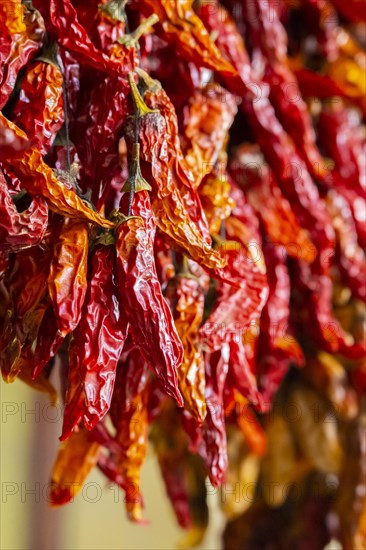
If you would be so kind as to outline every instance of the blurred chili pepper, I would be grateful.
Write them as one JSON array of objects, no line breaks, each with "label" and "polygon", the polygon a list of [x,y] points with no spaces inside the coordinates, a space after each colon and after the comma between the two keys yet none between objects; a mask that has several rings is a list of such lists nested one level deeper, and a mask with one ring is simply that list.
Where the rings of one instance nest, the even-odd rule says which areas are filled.
[{"label": "blurred chili pepper", "polygon": [[2,109],[9,99],[10,95],[14,88],[18,74],[21,68],[25,66],[35,53],[41,47],[45,30],[44,24],[38,11],[30,10],[19,0],[11,0],[2,4],[1,9],[5,10],[6,14],[5,18],[1,18],[1,26],[2,44],[0,58],[0,109]]},{"label": "blurred chili pepper", "polygon": [[88,246],[88,224],[82,221],[66,218],[62,223],[61,227],[55,228],[55,238],[53,246],[53,253],[48,280],[48,289],[51,302],[54,308],[58,328],[62,336],[64,336],[75,329],[80,321],[82,309],[87,289],[87,268]]},{"label": "blurred chili pepper", "polygon": [[[147,407],[149,391],[149,379],[146,372],[147,368],[144,361],[140,362],[140,372],[134,371],[135,362],[129,363],[129,356],[126,364],[120,365],[117,374],[116,387],[111,406],[111,418],[116,431],[115,439],[120,446],[120,451],[112,456],[108,467],[115,469],[115,481],[126,493],[125,501],[127,514],[130,519],[136,522],[144,523],[142,519],[142,511],[143,503],[140,491],[140,470],[145,458],[147,447],[148,417]],[[127,377],[136,380],[135,387],[127,389]],[[142,374],[139,380],[137,374]]]},{"label": "blurred chili pepper", "polygon": [[48,151],[55,137],[64,122],[63,90],[62,86],[63,80],[61,70],[57,63],[55,49],[50,49],[42,52],[41,57],[28,67],[20,88],[20,94],[12,111],[12,120],[20,129],[24,131],[43,155]]},{"label": "blurred chili pepper", "polygon": [[77,424],[82,419],[86,428],[90,431],[96,424],[109,410],[114,386],[117,364],[127,336],[128,324],[124,310],[120,305],[114,272],[115,255],[113,247],[101,245],[95,249],[93,253],[91,277],[79,324],[73,334],[69,350],[69,384],[66,402],[61,440],[67,439]]},{"label": "blurred chili pepper", "polygon": [[183,404],[182,396],[178,388],[178,381],[177,370],[183,361],[183,347],[175,328],[173,319],[168,306],[162,295],[160,284],[157,277],[154,259],[153,244],[155,233],[155,219],[152,213],[149,198],[147,191],[138,191],[133,198],[131,211],[132,217],[125,220],[118,226],[116,247],[117,253],[117,278],[119,290],[125,313],[142,352],[149,365],[154,371],[160,380],[167,393],[177,400],[179,405]]},{"label": "blurred chili pepper", "polygon": [[199,14],[210,32],[214,31],[218,33],[217,44],[219,49],[227,59],[231,61],[238,72],[238,77],[225,76],[224,81],[229,90],[233,93],[239,94],[243,102],[239,105],[248,118],[258,143],[265,157],[273,171],[282,191],[291,203],[294,212],[303,228],[308,230],[313,242],[321,256],[328,256],[334,246],[334,232],[323,202],[320,198],[316,186],[312,181],[304,163],[298,155],[293,145],[276,117],[274,110],[266,95],[262,93],[262,83],[252,69],[243,41],[227,11],[214,2],[214,6],[206,4],[200,7]]},{"label": "blurred chili pepper", "polygon": [[213,353],[207,353],[205,357],[206,375],[206,381],[205,396],[207,407],[207,413],[202,430],[203,434],[203,442],[199,445],[198,452],[202,457],[207,468],[210,480],[214,487],[219,486],[225,478],[227,467],[227,444],[225,428],[224,410],[223,395],[225,382],[228,370],[229,348],[228,344],[224,343],[220,351],[216,351]]},{"label": "blurred chili pepper", "polygon": [[315,259],[316,251],[306,232],[300,225],[291,207],[290,203],[282,193],[271,170],[265,164],[257,146],[243,145],[238,148],[230,166],[230,172],[236,181],[245,191],[250,204],[254,209],[271,241],[277,245],[283,245],[290,256],[298,257],[310,262]]},{"label": "blurred chili pepper", "polygon": [[212,171],[227,140],[227,133],[231,126],[238,109],[234,96],[217,84],[207,84],[204,88],[197,89],[185,107],[183,113],[183,135],[182,139],[186,162],[194,176],[194,184],[197,188],[206,174]]},{"label": "blurred chili pepper", "polygon": [[[51,210],[64,215],[68,215],[88,220],[111,229],[114,225],[99,214],[87,206],[71,187],[70,188],[58,181],[52,170],[45,164],[40,153],[36,148],[32,148],[16,158],[12,159],[11,166],[15,173],[21,180],[23,185],[31,195],[40,195],[45,198]],[[15,134],[25,141],[27,139],[26,134],[22,131],[14,124],[8,120],[0,113],[0,122],[5,128],[9,128],[15,132]]]},{"label": "blurred chili pepper", "polygon": [[29,206],[23,210],[18,211],[17,206],[12,197],[3,173],[0,168],[0,190],[1,206],[0,229],[0,250],[16,252],[23,249],[38,244],[42,238],[46,230],[48,221],[48,208],[46,203],[42,197],[33,197]]},{"label": "blurred chili pepper", "polygon": [[357,239],[357,232],[350,208],[345,199],[335,191],[331,191],[328,195],[327,202],[336,232],[337,240],[337,245],[335,263],[339,267],[342,279],[346,285],[350,288],[355,297],[365,302],[366,300],[366,259],[364,251],[359,245]]},{"label": "blurred chili pepper", "polygon": [[318,138],[321,145],[327,155],[334,161],[336,172],[333,179],[333,185],[342,194],[343,189],[352,189],[361,198],[366,199],[366,181],[365,172],[366,164],[364,156],[365,139],[359,126],[360,122],[359,118],[356,112],[346,108],[340,101],[335,104],[323,107],[320,113],[318,121]]},{"label": "blurred chili pepper", "polygon": [[185,402],[185,407],[196,417],[199,422],[202,422],[206,413],[206,406],[204,398],[205,376],[205,371],[204,360],[198,336],[198,331],[202,321],[204,310],[204,291],[198,279],[189,273],[188,268],[186,273],[184,270],[169,284],[174,286],[176,304],[174,312],[174,320],[177,331],[183,345],[184,354],[183,361],[178,370],[179,387]]},{"label": "blurred chili pepper", "polygon": [[290,307],[291,287],[288,269],[286,263],[287,259],[286,250],[267,242],[263,249],[268,272],[269,296],[262,312],[260,323],[260,333],[258,347],[258,377],[265,409],[269,410],[271,406],[273,397],[279,387],[291,364],[303,367],[304,359],[302,351],[291,330],[290,323]]},{"label": "blurred chili pepper", "polygon": [[5,381],[12,382],[20,370],[19,359],[23,345],[28,341],[34,342],[46,305],[44,300],[46,292],[46,283],[49,269],[50,251],[47,243],[43,241],[42,245],[36,246],[20,252],[16,255],[4,280],[6,291],[6,300],[7,306],[3,320],[3,329],[1,333],[0,356],[1,370]]},{"label": "blurred chili pepper", "polygon": [[57,506],[65,504],[73,499],[81,489],[86,478],[92,469],[97,463],[100,452],[100,445],[94,441],[93,436],[84,429],[80,428],[77,432],[72,433],[69,439],[65,442],[61,444],[52,470],[51,479],[51,483],[50,502],[52,506]]},{"label": "blurred chili pepper", "polygon": [[351,0],[346,3],[341,0],[332,0],[332,3],[340,13],[345,18],[352,22],[357,22],[361,21],[366,22],[366,16],[364,8],[362,3],[358,0]]}]

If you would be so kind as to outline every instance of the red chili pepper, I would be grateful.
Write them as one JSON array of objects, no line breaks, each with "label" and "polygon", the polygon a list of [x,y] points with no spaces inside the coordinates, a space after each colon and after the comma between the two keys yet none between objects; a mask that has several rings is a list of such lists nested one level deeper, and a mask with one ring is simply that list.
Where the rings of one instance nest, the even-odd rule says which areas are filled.
[{"label": "red chili pepper", "polygon": [[[5,26],[1,25],[2,44],[0,58],[0,110],[5,106],[15,85],[18,73],[21,68],[25,66],[35,53],[41,47],[45,30],[44,25],[39,13],[34,10],[30,10],[19,0],[10,0],[10,2],[5,2],[1,9],[5,8],[6,17],[1,19]],[[3,36],[4,38],[4,47],[3,44]]]},{"label": "red chili pepper", "polygon": [[111,402],[116,373],[117,364],[127,336],[128,324],[124,310],[119,303],[118,291],[114,278],[114,269],[115,255],[112,247],[98,246],[93,253],[91,276],[80,322],[73,334],[69,351],[69,381],[61,440],[67,439],[77,424],[82,419],[86,428],[90,431],[96,424],[108,412]]},{"label": "red chili pepper", "polygon": [[133,217],[127,219],[120,224],[117,230],[117,240],[116,244],[117,256],[117,279],[122,302],[127,318],[131,325],[136,342],[140,347],[145,359],[158,377],[167,393],[177,400],[179,405],[184,404],[178,386],[178,380],[177,371],[183,359],[183,347],[176,330],[170,310],[162,294],[160,284],[157,277],[154,259],[153,245],[156,227],[147,191],[138,191],[133,198],[131,213]]},{"label": "red chili pepper", "polygon": [[259,385],[265,409],[269,410],[272,404],[272,400],[291,364],[302,366],[304,362],[303,354],[299,345],[291,332],[290,321],[290,309],[291,287],[288,269],[286,263],[288,257],[284,248],[269,243],[264,246],[264,255],[268,272],[269,296],[261,315],[257,362]]},{"label": "red chili pepper", "polygon": [[[48,221],[48,208],[46,203],[42,197],[34,197],[29,205],[26,209],[19,211],[12,197],[2,170],[0,168],[0,192],[1,206],[0,229],[0,251],[16,252],[35,245],[40,242],[46,230]],[[23,200],[28,201],[25,196]]]},{"label": "red chili pepper", "polygon": [[96,48],[88,36],[85,29],[79,21],[77,13],[70,0],[34,0],[33,5],[41,12],[46,24],[49,33],[53,34],[56,38],[58,43],[71,52],[77,61],[81,64],[90,66],[100,71],[112,74],[125,73],[125,68],[121,64],[111,59],[104,53]]},{"label": "red chili pepper", "polygon": [[199,445],[198,452],[202,457],[208,470],[209,477],[213,486],[216,487],[222,483],[225,477],[227,466],[227,445],[225,427],[223,395],[225,382],[228,370],[228,360],[229,348],[228,344],[224,344],[221,350],[207,355],[205,359],[206,371],[206,384],[205,395],[207,406],[207,413],[203,427],[203,442]]},{"label": "red chili pepper", "polygon": [[[56,60],[52,60],[52,51],[43,53],[42,58],[31,65],[28,65],[28,69],[22,82],[19,97],[12,111],[12,120],[20,129],[24,131],[43,155],[49,150],[56,135],[63,124],[64,116],[63,93],[62,83],[63,81],[61,70],[57,64]],[[50,56],[50,62],[46,61],[47,56]]]},{"label": "red chili pepper", "polygon": [[87,268],[88,246],[88,227],[87,223],[77,220],[66,218],[60,227],[55,228],[55,235],[53,253],[48,280],[48,288],[50,299],[55,311],[57,325],[61,335],[65,336],[76,328],[81,318],[81,313],[87,289]]}]

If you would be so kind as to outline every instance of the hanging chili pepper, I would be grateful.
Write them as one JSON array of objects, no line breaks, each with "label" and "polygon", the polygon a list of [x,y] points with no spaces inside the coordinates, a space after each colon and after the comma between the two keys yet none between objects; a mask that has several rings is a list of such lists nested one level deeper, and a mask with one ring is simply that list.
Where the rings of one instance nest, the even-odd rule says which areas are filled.
[{"label": "hanging chili pepper", "polygon": [[117,275],[118,285],[125,313],[145,359],[157,375],[166,391],[170,395],[182,406],[183,402],[178,386],[177,370],[183,361],[183,347],[175,328],[173,319],[167,304],[163,298],[155,267],[153,249],[153,242],[155,234],[155,219],[151,211],[149,196],[147,192],[143,190],[136,193],[133,198],[131,211],[132,217],[125,220],[118,226],[116,247],[117,253]]},{"label": "hanging chili pepper", "polygon": [[198,187],[206,174],[213,170],[227,139],[227,133],[231,126],[237,111],[237,107],[234,96],[217,84],[209,84],[203,88],[196,89],[183,113],[183,121],[184,127],[182,140],[185,152],[185,160],[194,177],[195,186]]},{"label": "hanging chili pepper", "polygon": [[207,5],[202,5],[199,10],[199,14],[210,32],[214,31],[218,33],[217,44],[219,49],[226,58],[230,60],[238,71],[239,77],[225,77],[225,84],[232,93],[239,93],[243,101],[240,106],[248,117],[257,141],[262,151],[285,195],[291,203],[294,212],[302,226],[309,231],[313,242],[322,257],[328,257],[333,250],[334,244],[334,233],[324,204],[319,197],[317,189],[313,183],[303,161],[299,158],[293,145],[277,119],[273,108],[267,97],[262,93],[258,99],[262,84],[253,71],[243,41],[227,11],[220,7],[213,9]]},{"label": "hanging chili pepper", "polygon": [[[166,154],[166,126],[163,117],[156,113],[149,113],[140,118],[140,127],[139,138],[141,142],[141,153],[143,161],[142,170],[147,180],[153,184],[152,203],[152,208],[158,227],[183,251],[193,259],[199,263],[215,276],[225,278],[225,271],[221,269],[225,264],[225,260],[209,245],[186,210],[182,196],[174,183]],[[126,135],[131,139],[133,134],[127,132]]]},{"label": "hanging chili pepper", "polygon": [[12,111],[11,119],[20,129],[24,131],[43,156],[49,149],[64,120],[63,90],[62,86],[63,80],[62,74],[55,57],[55,51],[51,49],[43,51],[40,59],[29,66],[21,85],[19,97]]},{"label": "hanging chili pepper", "polygon": [[34,245],[38,244],[41,240],[46,230],[48,221],[48,208],[46,203],[42,197],[34,197],[28,207],[22,211],[18,211],[17,207],[12,197],[2,170],[0,168],[0,190],[1,206],[0,229],[0,250],[15,252]]},{"label": "hanging chili pepper", "polygon": [[206,412],[206,406],[204,398],[205,376],[205,370],[203,353],[201,349],[198,334],[198,330],[202,321],[204,310],[204,291],[200,284],[199,280],[189,273],[187,268],[187,272],[182,271],[170,285],[174,286],[174,296],[176,303],[174,310],[174,320],[177,331],[183,345],[184,354],[183,361],[178,370],[179,387],[185,402],[185,407],[196,417],[199,422],[203,422]]},{"label": "hanging chili pepper", "polygon": [[149,15],[153,12],[158,16],[159,20],[157,27],[157,31],[160,36],[176,47],[181,54],[188,60],[209,68],[215,71],[231,74],[235,74],[235,69],[221,55],[202,22],[195,12],[192,7],[193,1],[189,0],[180,1],[174,0],[142,0],[137,5],[144,15]]},{"label": "hanging chili pepper", "polygon": [[[19,0],[10,0],[10,2],[5,2],[1,8],[6,11],[6,18],[1,18],[2,52],[0,59],[0,110],[6,104],[15,85],[18,73],[41,47],[45,30],[44,24],[39,13],[35,10],[30,10]],[[3,36],[4,38],[4,50],[3,47]]]},{"label": "hanging chili pepper", "polygon": [[112,247],[101,245],[95,249],[93,253],[91,277],[80,321],[73,335],[69,350],[69,384],[66,402],[61,440],[66,440],[82,418],[86,429],[91,430],[96,424],[108,412],[111,402],[116,373],[117,364],[127,337],[128,323],[124,309],[120,306],[117,288],[113,272],[114,268],[115,255]]},{"label": "hanging chili pepper", "polygon": [[[87,219],[105,227],[113,228],[113,224],[87,206],[75,192],[74,190],[58,181],[51,169],[44,162],[40,153],[37,149],[33,148],[24,153],[20,156],[12,160],[11,165],[16,175],[19,175],[23,185],[31,195],[40,195],[44,197],[52,210],[63,215],[69,215],[83,219]],[[5,128],[9,128],[15,132],[23,141],[27,139],[26,134],[22,131],[14,124],[8,120],[0,113],[0,122]]]},{"label": "hanging chili pepper", "polygon": [[273,243],[284,246],[290,256],[299,257],[307,261],[311,262],[315,259],[316,251],[308,236],[306,231],[302,229],[291,207],[290,203],[282,193],[271,170],[264,164],[264,160],[256,146],[245,145],[238,148],[230,167],[230,171],[236,182],[240,184],[245,191],[248,199],[262,223],[266,233]]},{"label": "hanging chili pepper", "polygon": [[210,480],[213,486],[216,487],[221,484],[225,477],[227,466],[227,444],[225,426],[223,399],[223,394],[225,382],[228,370],[228,362],[229,348],[228,344],[223,344],[221,351],[217,351],[211,354],[207,354],[205,358],[206,372],[206,380],[205,397],[207,405],[207,413],[204,425],[202,429],[203,433],[203,440],[198,449],[199,454],[201,455],[207,468]]},{"label": "hanging chili pepper", "polygon": [[265,409],[270,409],[273,397],[283,380],[291,364],[302,366],[304,362],[303,353],[291,330],[290,323],[290,307],[291,287],[288,269],[286,264],[287,256],[285,250],[268,242],[263,249],[268,272],[269,296],[263,309],[260,324],[260,334],[258,346],[258,378]]},{"label": "hanging chili pepper", "polygon": [[178,132],[178,124],[177,115],[173,105],[158,81],[153,80],[145,73],[140,70],[136,70],[148,87],[144,95],[144,100],[149,108],[153,110],[158,110],[165,120],[166,157],[167,155],[166,163],[170,172],[170,176],[181,196],[184,207],[187,211],[192,221],[194,221],[206,242],[211,245],[211,240],[205,214],[198,194],[196,190],[198,182],[194,180],[194,176],[191,172],[184,158]]},{"label": "hanging chili pepper", "polygon": [[147,447],[147,440],[148,414],[147,407],[149,391],[149,382],[146,364],[142,361],[140,371],[142,375],[137,387],[127,391],[126,377],[136,378],[137,372],[133,372],[134,364],[127,359],[127,364],[121,365],[118,371],[115,392],[111,407],[111,418],[116,431],[115,439],[120,446],[120,451],[112,456],[108,467],[115,469],[115,476],[114,480],[126,493],[125,501],[128,517],[133,521],[143,523],[142,516],[143,499],[140,490],[140,470],[145,458]]},{"label": "hanging chili pepper", "polygon": [[54,250],[48,280],[48,289],[51,302],[54,308],[59,332],[64,336],[76,328],[81,318],[81,312],[87,289],[87,267],[88,245],[88,227],[85,222],[66,218],[63,222],[61,227],[55,230]]},{"label": "hanging chili pepper", "polygon": [[364,251],[359,245],[357,239],[357,232],[350,208],[345,199],[335,191],[331,191],[328,195],[327,202],[336,232],[337,240],[337,245],[335,262],[339,267],[342,278],[344,282],[351,290],[355,297],[366,302],[366,260]]},{"label": "hanging chili pepper", "polygon": [[94,441],[93,436],[84,429],[80,428],[79,431],[73,433],[67,441],[61,444],[52,470],[51,479],[51,483],[50,502],[52,506],[59,506],[73,500],[76,495],[81,489],[86,478],[92,469],[97,463],[100,452],[100,445]]},{"label": "hanging chili pepper", "polygon": [[33,5],[41,12],[46,24],[49,33],[54,35],[58,43],[71,52],[75,58],[80,64],[87,65],[97,70],[111,74],[124,73],[124,66],[111,59],[104,53],[96,48],[88,36],[86,31],[78,19],[77,13],[70,0],[34,0]]}]

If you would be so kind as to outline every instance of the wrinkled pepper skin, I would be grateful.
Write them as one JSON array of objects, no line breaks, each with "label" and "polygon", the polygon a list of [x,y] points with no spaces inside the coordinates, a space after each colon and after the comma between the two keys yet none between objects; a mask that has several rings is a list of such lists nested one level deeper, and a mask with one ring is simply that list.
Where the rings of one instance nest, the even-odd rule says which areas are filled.
[{"label": "wrinkled pepper skin", "polygon": [[92,430],[98,421],[103,418],[108,411],[110,406],[114,385],[117,365],[127,336],[128,324],[123,307],[120,303],[114,273],[115,252],[112,247],[107,247],[102,245],[93,252],[91,276],[80,322],[73,334],[69,350],[69,381],[61,440],[67,439],[81,419],[88,430]]},{"label": "wrinkled pepper skin", "polygon": [[48,280],[48,290],[57,321],[57,325],[61,335],[65,336],[76,328],[80,320],[82,308],[85,298],[87,287],[88,243],[88,225],[83,221],[65,218],[61,227],[56,229],[53,253]]},{"label": "wrinkled pepper skin", "polygon": [[22,212],[18,212],[16,205],[13,200],[4,175],[0,168],[0,194],[1,206],[0,229],[0,250],[16,252],[26,248],[31,247],[39,243],[43,237],[47,228],[48,220],[48,208],[45,200],[41,197],[34,197],[29,207]]},{"label": "wrinkled pepper skin", "polygon": [[61,70],[55,63],[40,60],[35,62],[28,69],[21,86],[20,94],[12,112],[12,121],[22,130],[26,133],[29,139],[34,140],[34,144],[40,151],[43,156],[48,151],[56,135],[60,129],[64,121],[63,84],[63,78]]},{"label": "wrinkled pepper skin", "polygon": [[149,195],[147,191],[140,191],[134,195],[133,203],[131,212],[133,217],[127,219],[120,224],[117,230],[116,250],[117,254],[117,279],[122,303],[127,317],[133,330],[134,337],[149,365],[154,371],[160,380],[166,392],[174,398],[180,406],[184,403],[178,385],[178,376],[177,371],[183,361],[183,348],[175,327],[172,315],[162,293],[155,266],[153,244],[156,229],[155,220],[151,210]]},{"label": "wrinkled pepper skin", "polygon": [[[39,195],[43,196],[49,205],[50,209],[62,215],[68,215],[89,220],[108,228],[112,228],[114,224],[107,220],[87,206],[71,187],[66,187],[66,185],[59,182],[53,172],[43,160],[39,150],[32,147],[29,151],[25,151],[22,155],[12,159],[11,166],[15,173],[21,180],[26,190],[32,195]],[[8,120],[0,113],[0,124],[4,127],[13,130],[15,133],[23,142],[27,140],[26,134],[22,131],[13,123]]]}]

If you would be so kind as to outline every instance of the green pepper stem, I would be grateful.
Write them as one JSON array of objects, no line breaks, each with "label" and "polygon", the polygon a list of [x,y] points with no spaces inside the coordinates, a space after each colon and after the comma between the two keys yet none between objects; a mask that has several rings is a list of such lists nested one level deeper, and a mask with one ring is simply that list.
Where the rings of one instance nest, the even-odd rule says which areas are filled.
[{"label": "green pepper stem", "polygon": [[128,47],[134,47],[138,50],[138,41],[142,35],[148,32],[153,25],[159,21],[157,14],[152,14],[139,25],[133,32],[122,37],[117,40],[117,42]]},{"label": "green pepper stem", "polygon": [[134,80],[133,73],[129,73],[128,78],[131,89],[132,96],[135,108],[135,114],[139,117],[144,116],[148,114],[158,112],[157,110],[153,110],[148,107],[142,97],[140,93]]}]

